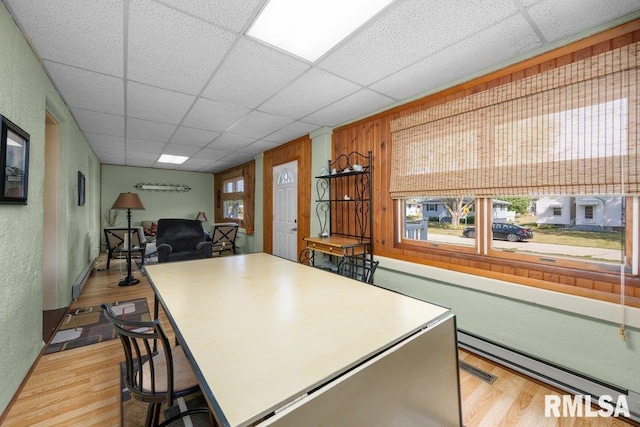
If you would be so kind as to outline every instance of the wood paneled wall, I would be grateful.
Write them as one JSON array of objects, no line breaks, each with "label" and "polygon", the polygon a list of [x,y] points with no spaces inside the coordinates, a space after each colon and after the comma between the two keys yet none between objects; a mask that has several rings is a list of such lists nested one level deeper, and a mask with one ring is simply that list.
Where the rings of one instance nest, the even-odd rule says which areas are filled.
[{"label": "wood paneled wall", "polygon": [[263,251],[267,253],[273,253],[273,167],[280,164],[298,160],[298,242],[297,255],[305,247],[303,237],[310,235],[311,205],[311,172],[312,167],[311,158],[312,151],[311,140],[308,135],[265,152],[263,162],[264,166],[263,177],[264,192],[263,223],[264,230],[263,241]]},{"label": "wood paneled wall", "polygon": [[[582,295],[615,302],[619,301],[619,273],[592,273],[577,269],[551,267],[530,262],[520,262],[499,258],[444,250],[433,247],[417,251],[415,247],[399,244],[395,222],[398,213],[389,194],[391,163],[391,143],[390,122],[394,119],[491,88],[611,50],[640,40],[640,20],[636,20],[520,63],[429,96],[335,129],[333,135],[333,158],[355,150],[366,153],[370,149],[373,153],[373,176],[374,254],[451,269],[574,294]],[[640,278],[630,276],[626,281],[626,295],[632,297],[626,302],[640,307]]]}]

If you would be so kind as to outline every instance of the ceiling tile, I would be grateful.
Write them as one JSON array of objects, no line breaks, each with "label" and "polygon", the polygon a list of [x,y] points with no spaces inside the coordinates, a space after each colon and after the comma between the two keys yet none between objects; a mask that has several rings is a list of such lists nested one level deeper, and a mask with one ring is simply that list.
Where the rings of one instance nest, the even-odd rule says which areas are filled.
[{"label": "ceiling tile", "polygon": [[202,98],[198,98],[190,112],[184,120],[183,125],[195,128],[219,132],[223,132],[230,128],[235,123],[251,111],[247,108],[226,104]]},{"label": "ceiling tile", "polygon": [[235,151],[247,146],[255,141],[255,138],[253,138],[227,133],[225,133],[212,142],[207,148],[230,151]]},{"label": "ceiling tile", "polygon": [[91,146],[95,149],[114,149],[123,150],[125,147],[125,140],[123,137],[107,135],[85,132],[85,136]]},{"label": "ceiling tile", "polygon": [[553,41],[598,25],[625,14],[638,10],[639,4],[637,0],[606,1],[598,0],[582,0],[578,2],[546,0],[527,7],[527,11],[547,39]]},{"label": "ceiling tile", "polygon": [[136,151],[128,150],[127,153],[127,160],[142,161],[153,164],[159,158],[159,153],[153,153],[140,151]]},{"label": "ceiling tile", "polygon": [[133,118],[128,118],[126,122],[126,132],[128,138],[140,139],[154,141],[168,142],[178,126],[175,125]]},{"label": "ceiling tile", "polygon": [[126,146],[127,152],[135,152],[150,153],[155,154],[159,156],[163,151],[163,150],[166,145],[164,142],[149,141],[145,140],[133,139],[129,138],[126,142]]},{"label": "ceiling tile", "polygon": [[172,124],[179,124],[193,103],[195,97],[188,95],[137,83],[129,82],[127,88],[127,112],[129,116],[142,119]]},{"label": "ceiling tile", "polygon": [[423,57],[434,53],[480,30],[497,22],[518,11],[511,0],[498,0],[489,2],[481,0],[425,2],[421,0],[408,0],[400,2],[377,20],[320,62],[319,66],[362,85],[368,85],[389,75],[415,62]]},{"label": "ceiling tile", "polygon": [[197,153],[196,157],[202,159],[207,159],[212,161],[216,161],[221,159],[230,153],[228,151],[208,148],[205,148]]},{"label": "ceiling tile", "polygon": [[280,144],[284,143],[308,134],[319,127],[318,125],[297,121],[275,132],[268,135],[263,138],[266,141],[272,142]]},{"label": "ceiling tile", "polygon": [[130,3],[128,33],[127,78],[149,84],[195,95],[201,91],[235,38],[234,34],[157,3],[147,0],[138,0]]},{"label": "ceiling tile", "polygon": [[498,64],[507,65],[506,61],[540,45],[541,41],[521,15],[515,15],[508,19],[452,46],[452,48],[437,53],[371,86],[375,90],[397,99],[406,99],[417,96],[423,96],[470,79],[474,74],[478,75],[487,73]]},{"label": "ceiling tile", "polygon": [[209,166],[214,162],[206,159],[196,158],[191,158],[186,161],[183,164],[179,165],[177,169],[182,170],[200,170]]},{"label": "ceiling tile", "polygon": [[260,139],[278,130],[279,130],[293,122],[293,120],[286,117],[276,116],[257,111],[253,111],[230,129],[230,131],[236,134],[256,139]]},{"label": "ceiling tile", "polygon": [[204,147],[220,135],[220,133],[185,127],[181,126],[178,129],[171,139],[171,143]]},{"label": "ceiling tile", "polygon": [[123,7],[122,0],[107,0],[96,2],[81,0],[54,1],[48,0],[5,0],[4,3],[8,5],[42,58],[119,77],[123,77]]},{"label": "ceiling tile", "polygon": [[158,2],[185,12],[202,19],[236,32],[240,32],[247,25],[247,21],[252,17],[257,7],[265,0],[217,0],[212,2],[211,0],[157,0]]},{"label": "ceiling tile", "polygon": [[269,113],[299,119],[360,89],[357,85],[320,69],[312,69],[260,106],[260,110]]},{"label": "ceiling tile", "polygon": [[139,167],[145,167],[150,168],[154,166],[155,162],[155,160],[143,159],[139,159],[133,158],[128,156],[127,159],[126,165],[128,166]]},{"label": "ceiling tile", "polygon": [[94,152],[101,162],[106,163],[115,163],[115,162],[119,163],[124,162],[125,158],[125,151],[118,149],[98,148],[94,148]]},{"label": "ceiling tile", "polygon": [[124,84],[123,79],[95,72],[56,63],[45,61],[44,64],[59,92],[64,94],[64,98],[69,107],[80,108],[113,114],[124,115]]},{"label": "ceiling tile", "polygon": [[199,147],[185,145],[175,144],[167,144],[162,152],[163,154],[167,154],[180,156],[184,156],[191,157],[202,149]]},{"label": "ceiling tile", "polygon": [[241,149],[242,152],[254,155],[267,151],[276,147],[281,144],[263,140],[259,140]]},{"label": "ceiling tile", "polygon": [[252,160],[254,156],[252,154],[246,153],[237,152],[233,152],[227,156],[222,159],[222,161],[226,163],[226,164],[235,165],[243,163]]},{"label": "ceiling tile", "polygon": [[242,38],[235,47],[204,91],[202,96],[225,103],[235,104],[250,108],[257,107],[308,69],[309,65],[284,53],[247,38]]},{"label": "ceiling tile", "polygon": [[122,136],[124,137],[124,117],[122,116],[97,112],[81,109],[72,108],[71,110],[79,126],[83,132],[95,133],[107,135]]},{"label": "ceiling tile", "polygon": [[391,104],[396,100],[367,89],[363,89],[304,118],[305,121],[327,126],[333,126],[349,120],[357,119]]}]

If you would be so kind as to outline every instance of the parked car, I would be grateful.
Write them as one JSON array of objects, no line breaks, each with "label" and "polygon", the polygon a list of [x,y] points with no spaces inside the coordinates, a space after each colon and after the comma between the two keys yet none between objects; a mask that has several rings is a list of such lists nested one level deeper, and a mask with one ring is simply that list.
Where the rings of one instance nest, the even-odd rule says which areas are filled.
[{"label": "parked car", "polygon": [[[533,238],[533,231],[528,228],[513,224],[503,223],[493,223],[492,230],[493,239],[500,239],[507,240],[511,242],[515,242]],[[463,230],[463,237],[475,238],[475,227],[468,227]]]}]

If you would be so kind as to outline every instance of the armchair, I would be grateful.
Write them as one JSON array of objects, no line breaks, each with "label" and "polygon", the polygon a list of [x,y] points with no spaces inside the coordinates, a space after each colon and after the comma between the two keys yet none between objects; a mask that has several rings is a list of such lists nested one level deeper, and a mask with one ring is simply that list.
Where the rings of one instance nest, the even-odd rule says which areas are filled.
[{"label": "armchair", "polygon": [[212,243],[205,240],[205,235],[200,221],[188,219],[159,219],[156,237],[156,244],[159,263],[206,258],[212,257]]}]

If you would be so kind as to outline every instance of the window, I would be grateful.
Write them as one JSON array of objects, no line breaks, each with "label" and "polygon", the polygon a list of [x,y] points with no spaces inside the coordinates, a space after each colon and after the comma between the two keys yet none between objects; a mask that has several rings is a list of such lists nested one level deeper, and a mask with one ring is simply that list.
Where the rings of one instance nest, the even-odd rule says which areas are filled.
[{"label": "window", "polygon": [[593,212],[593,206],[586,206],[584,207],[585,211],[585,219],[593,220],[594,219]]},{"label": "window", "polygon": [[215,222],[236,222],[246,229],[248,234],[253,233],[254,179],[255,162],[252,161],[215,175],[214,180],[216,184],[216,197]]},{"label": "window", "polygon": [[[535,270],[529,278],[566,284],[570,279],[577,286],[575,274],[557,272],[555,268],[594,270],[604,273],[598,280],[607,280],[607,285],[597,284],[592,288],[620,289],[615,275],[622,270],[638,276],[638,252],[637,223],[640,218],[638,196],[631,196],[640,193],[640,127],[636,119],[640,101],[639,44],[635,43],[503,84],[490,85],[488,89],[459,96],[391,120],[392,160],[389,195],[399,203],[399,247],[408,251],[425,252],[428,260],[449,259],[452,264],[463,259],[456,255],[461,246],[438,245],[438,253],[428,242],[440,238],[429,220],[424,234],[412,231],[413,227],[422,226],[430,211],[428,205],[447,199],[474,200],[467,208],[475,224],[459,227],[466,236],[473,235],[474,267],[518,276],[518,272],[507,263],[518,260],[523,270],[535,263]],[[610,265],[624,263],[623,270]]]},{"label": "window", "polygon": [[228,180],[223,183],[224,193],[222,196],[224,207],[223,205],[224,219],[227,220],[244,220],[244,202],[243,198],[244,180],[243,178],[234,178]]},{"label": "window", "polygon": [[455,197],[441,198],[437,199],[425,197],[407,199],[403,200],[404,209],[403,240],[426,242],[437,244],[469,246],[475,246],[475,242],[473,198]]}]

